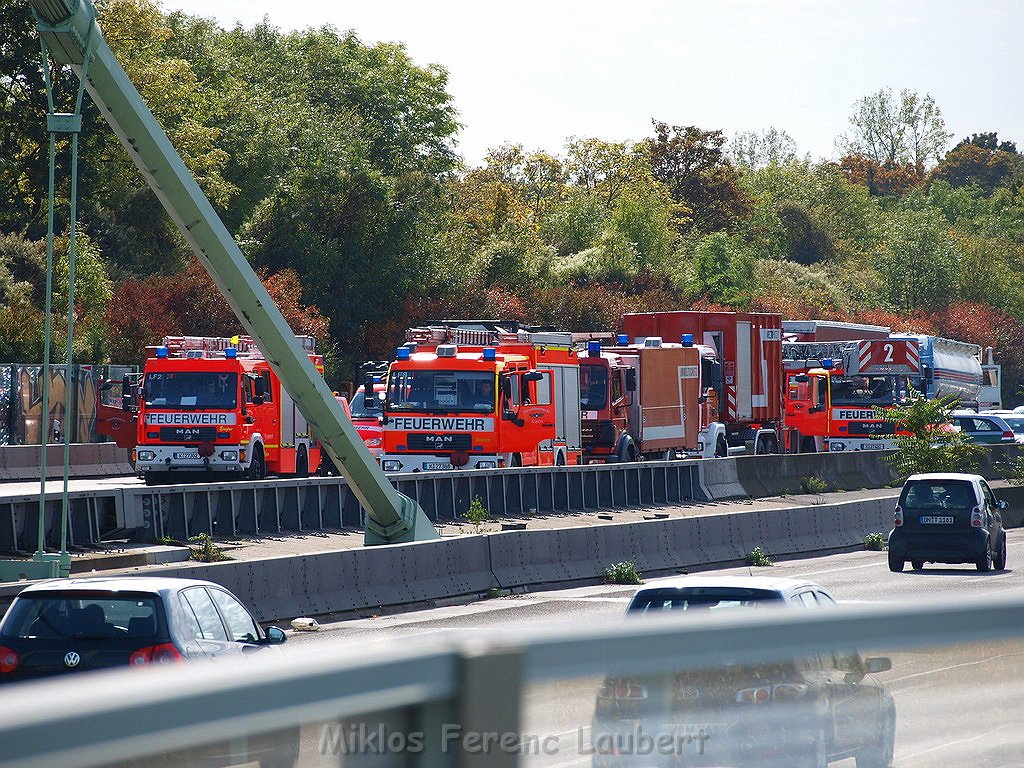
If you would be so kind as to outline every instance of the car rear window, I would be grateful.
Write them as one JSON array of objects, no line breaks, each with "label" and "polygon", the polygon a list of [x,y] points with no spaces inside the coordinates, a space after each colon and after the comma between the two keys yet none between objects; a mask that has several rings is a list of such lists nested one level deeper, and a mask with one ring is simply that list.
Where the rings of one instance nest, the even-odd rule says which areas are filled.
[{"label": "car rear window", "polygon": [[717,610],[739,608],[764,608],[783,603],[782,597],[774,591],[747,588],[703,587],[690,587],[643,590],[634,596],[627,609],[627,613],[650,613],[662,611]]},{"label": "car rear window", "polygon": [[917,480],[906,483],[900,497],[900,506],[908,511],[925,510],[969,510],[977,504],[973,484],[963,480]]},{"label": "car rear window", "polygon": [[152,596],[57,594],[22,596],[16,600],[4,622],[0,636],[10,638],[92,639],[118,637],[151,638],[158,634],[157,602]]}]

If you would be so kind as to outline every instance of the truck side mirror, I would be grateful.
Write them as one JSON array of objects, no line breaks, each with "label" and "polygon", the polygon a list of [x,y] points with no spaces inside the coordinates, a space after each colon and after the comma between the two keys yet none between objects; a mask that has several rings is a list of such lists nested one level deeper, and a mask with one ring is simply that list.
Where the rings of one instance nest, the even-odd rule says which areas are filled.
[{"label": "truck side mirror", "polygon": [[544,374],[538,371],[531,371],[524,373],[523,380],[527,382],[538,381],[542,381]]},{"label": "truck side mirror", "polygon": [[629,392],[636,392],[636,369],[630,368],[625,371],[625,389]]},{"label": "truck side mirror", "polygon": [[507,375],[502,375],[500,378],[500,385],[503,396],[508,400],[510,400],[512,396],[512,387],[511,378]]},{"label": "truck side mirror", "polygon": [[798,374],[792,378],[798,383],[807,383],[810,379],[809,375],[803,374]]}]

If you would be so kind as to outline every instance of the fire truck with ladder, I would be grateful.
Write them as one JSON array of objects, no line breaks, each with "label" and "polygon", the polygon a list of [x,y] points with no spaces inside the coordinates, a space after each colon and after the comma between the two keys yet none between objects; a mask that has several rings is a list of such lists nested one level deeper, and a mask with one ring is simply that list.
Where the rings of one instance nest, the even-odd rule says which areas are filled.
[{"label": "fire truck with ladder", "polygon": [[555,466],[581,463],[582,447],[580,420],[579,361],[570,333],[522,325],[512,321],[447,321],[424,327],[410,328],[388,371],[383,418],[384,452],[379,461],[385,472],[415,472],[439,470],[533,466]]},{"label": "fire truck with ladder", "polygon": [[798,453],[821,452],[841,452],[895,448],[894,425],[879,418],[876,409],[890,407],[907,399],[922,370],[918,344],[912,339],[866,339],[831,342],[791,342],[783,345],[783,363],[786,373],[785,403],[787,452]]},{"label": "fire truck with ladder", "polygon": [[[138,395],[137,417],[137,439],[133,454],[136,471],[149,484],[162,484],[174,479],[211,481],[231,477],[258,480],[269,474],[304,477],[320,465],[321,449],[303,416],[252,339],[246,336],[229,338],[180,336],[164,338],[160,346],[147,348],[147,359]],[[322,376],[323,357],[315,353],[315,338],[299,335],[298,340]]]}]

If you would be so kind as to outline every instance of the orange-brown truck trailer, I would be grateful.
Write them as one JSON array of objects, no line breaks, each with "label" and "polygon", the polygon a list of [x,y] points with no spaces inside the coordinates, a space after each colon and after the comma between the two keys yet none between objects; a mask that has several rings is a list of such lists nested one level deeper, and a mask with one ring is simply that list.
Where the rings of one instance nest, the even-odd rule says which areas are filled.
[{"label": "orange-brown truck trailer", "polygon": [[[628,345],[624,336],[620,336],[614,345],[603,344],[599,339],[587,340],[587,354],[580,357],[584,458],[585,463],[610,463],[641,460],[671,460],[682,454],[691,456],[704,454],[707,426],[702,419],[702,349],[694,345],[664,344],[658,339],[647,339],[645,345]],[[595,334],[609,339],[612,334]]]}]

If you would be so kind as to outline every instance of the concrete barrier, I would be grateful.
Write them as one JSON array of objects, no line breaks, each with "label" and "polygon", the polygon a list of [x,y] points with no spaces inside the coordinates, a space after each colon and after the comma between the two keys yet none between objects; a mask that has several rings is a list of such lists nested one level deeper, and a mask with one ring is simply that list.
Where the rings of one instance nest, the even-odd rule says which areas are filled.
[{"label": "concrete barrier", "polygon": [[[129,460],[129,452],[113,443],[80,443],[69,445],[69,476],[76,478],[101,477],[112,477],[135,474]],[[0,481],[32,480],[40,478],[41,449],[39,445],[18,445],[14,446],[0,446]],[[63,478],[64,445],[54,444],[47,446],[47,479]]]}]

